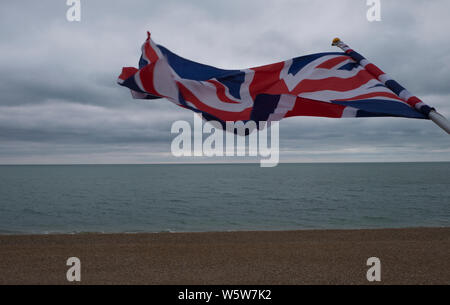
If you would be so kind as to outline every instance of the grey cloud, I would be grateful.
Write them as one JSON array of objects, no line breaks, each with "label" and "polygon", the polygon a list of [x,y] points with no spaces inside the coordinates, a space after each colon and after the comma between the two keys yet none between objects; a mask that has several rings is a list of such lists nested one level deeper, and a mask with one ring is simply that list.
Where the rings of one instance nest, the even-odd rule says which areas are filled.
[{"label": "grey cloud", "polygon": [[[450,25],[446,15],[450,7],[449,1],[382,1],[382,22],[366,22],[366,0],[240,1],[86,1],[82,1],[82,22],[68,23],[65,18],[67,7],[64,1],[20,1],[0,3],[0,35],[7,38],[0,41],[0,93],[0,163],[118,163],[179,162],[168,153],[171,141],[170,126],[177,119],[192,120],[192,114],[164,100],[152,101],[131,100],[129,92],[115,83],[122,66],[136,66],[146,31],[151,30],[155,41],[184,57],[224,68],[243,68],[261,65],[316,52],[337,51],[329,45],[333,36],[339,36],[391,75],[407,88],[450,118],[450,44],[445,31]],[[450,160],[448,136],[428,121],[391,118],[345,119],[306,118],[296,117],[281,121],[281,161],[323,161]],[[182,159],[188,162],[198,159]]]}]

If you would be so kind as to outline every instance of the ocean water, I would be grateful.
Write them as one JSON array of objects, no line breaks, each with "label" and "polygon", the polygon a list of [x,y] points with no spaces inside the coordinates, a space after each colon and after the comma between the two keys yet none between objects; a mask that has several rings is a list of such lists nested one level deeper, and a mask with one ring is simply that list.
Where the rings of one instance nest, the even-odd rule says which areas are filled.
[{"label": "ocean water", "polygon": [[280,164],[274,168],[260,168],[258,164],[164,165],[105,165],[33,166],[0,166],[0,234],[31,233],[119,232],[206,231],[259,230],[408,227],[427,226],[450,226],[450,163],[348,163],[344,164]]}]

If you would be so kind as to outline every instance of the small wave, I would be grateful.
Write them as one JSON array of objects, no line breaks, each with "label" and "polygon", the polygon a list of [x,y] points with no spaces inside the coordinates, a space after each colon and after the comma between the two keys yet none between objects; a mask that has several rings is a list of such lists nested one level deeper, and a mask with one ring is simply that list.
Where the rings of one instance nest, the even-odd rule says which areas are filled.
[{"label": "small wave", "polygon": [[368,220],[379,220],[388,221],[392,221],[392,218],[384,216],[374,216],[366,215],[362,217],[363,219]]},{"label": "small wave", "polygon": [[177,231],[173,229],[166,229],[159,232],[166,233],[176,233]]},{"label": "small wave", "polygon": [[169,202],[176,203],[187,203],[189,202],[183,199],[169,199]]},{"label": "small wave", "polygon": [[12,235],[25,234],[27,234],[21,231],[8,230],[4,230],[0,229],[0,235]]},{"label": "small wave", "polygon": [[37,210],[35,210],[31,208],[25,208],[21,210],[21,212],[33,215],[49,216],[48,215],[48,214],[42,212]]}]

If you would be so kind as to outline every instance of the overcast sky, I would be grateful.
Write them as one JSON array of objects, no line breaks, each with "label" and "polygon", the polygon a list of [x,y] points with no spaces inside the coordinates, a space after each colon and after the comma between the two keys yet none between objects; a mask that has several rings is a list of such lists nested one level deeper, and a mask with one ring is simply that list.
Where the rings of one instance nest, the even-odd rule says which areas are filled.
[{"label": "overcast sky", "polygon": [[[81,22],[68,22],[66,18],[66,0],[30,1],[1,1],[0,13],[0,164],[97,163],[137,163],[203,161],[236,162],[237,158],[213,160],[200,158],[180,160],[170,154],[170,145],[174,136],[170,132],[171,124],[177,119],[192,120],[192,113],[165,100],[133,100],[127,89],[117,85],[116,80],[123,66],[137,66],[141,45],[145,39],[147,30],[151,31],[153,40],[186,58],[223,68],[238,69],[267,64],[310,53],[336,51],[330,44],[333,37],[337,36],[379,66],[410,91],[450,119],[450,40],[446,31],[450,26],[450,1],[381,0],[381,22],[368,22],[366,0],[226,1],[167,1],[131,0],[127,1],[81,0]],[[280,124],[280,138],[281,162],[400,161],[450,161],[450,137],[430,121],[398,118],[357,118],[337,119],[296,117],[283,120]]]}]

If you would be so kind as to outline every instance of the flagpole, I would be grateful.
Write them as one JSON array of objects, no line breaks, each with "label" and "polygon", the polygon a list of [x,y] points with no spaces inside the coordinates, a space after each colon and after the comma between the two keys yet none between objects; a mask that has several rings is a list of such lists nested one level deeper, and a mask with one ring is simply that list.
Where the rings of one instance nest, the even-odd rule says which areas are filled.
[{"label": "flagpole", "polygon": [[449,135],[450,133],[450,122],[442,115],[434,110],[431,110],[429,114],[429,118],[437,125],[447,132]]},{"label": "flagpole", "polygon": [[413,95],[380,69],[361,55],[352,49],[338,38],[335,38],[331,44],[340,48],[353,59],[375,77],[404,101],[427,117],[450,135],[450,122],[433,108],[427,105],[417,97]]}]

